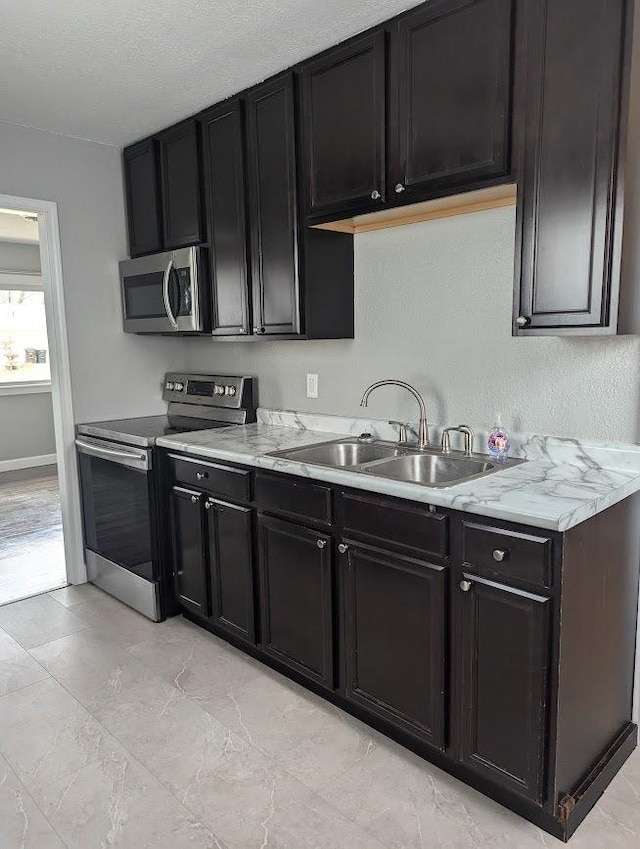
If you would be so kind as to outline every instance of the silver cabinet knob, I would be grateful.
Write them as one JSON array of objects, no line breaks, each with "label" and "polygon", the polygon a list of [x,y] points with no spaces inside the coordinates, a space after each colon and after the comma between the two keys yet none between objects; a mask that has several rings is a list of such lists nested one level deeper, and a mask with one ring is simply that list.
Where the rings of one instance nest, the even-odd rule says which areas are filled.
[{"label": "silver cabinet knob", "polygon": [[403,193],[405,190],[405,186],[401,183],[397,183],[395,186],[395,191],[398,195],[399,194]]},{"label": "silver cabinet knob", "polygon": [[209,501],[206,501],[205,504],[205,508],[206,510],[210,510],[213,506],[213,503]]},{"label": "silver cabinet knob", "polygon": [[196,477],[198,481],[204,480],[204,479],[208,478],[208,472],[200,473],[202,472],[196,472]]},{"label": "silver cabinet knob", "polygon": [[246,334],[247,331],[245,327],[240,327],[238,330],[239,333],[242,334]]},{"label": "silver cabinet knob", "polygon": [[381,196],[380,192],[377,190],[375,190],[371,192],[371,199],[375,200],[379,200]]},{"label": "silver cabinet knob", "polygon": [[348,550],[348,545],[341,543],[338,545],[338,549],[339,553],[343,554],[347,552]]},{"label": "silver cabinet knob", "polygon": [[469,592],[472,586],[471,582],[467,580],[462,580],[459,585],[462,592]]},{"label": "silver cabinet knob", "polygon": [[528,317],[524,316],[519,316],[516,320],[516,325],[519,327],[523,328],[528,327],[531,321],[532,320]]},{"label": "silver cabinet knob", "polygon": [[493,560],[497,562],[502,562],[507,559],[509,554],[508,550],[495,549],[492,553]]},{"label": "silver cabinet knob", "polygon": [[317,542],[317,546],[319,549],[323,549],[327,546],[327,541],[323,539],[318,539]]},{"label": "silver cabinet knob", "polygon": [[192,495],[191,498],[191,502],[195,504],[196,503],[198,502],[198,498],[196,495]]}]

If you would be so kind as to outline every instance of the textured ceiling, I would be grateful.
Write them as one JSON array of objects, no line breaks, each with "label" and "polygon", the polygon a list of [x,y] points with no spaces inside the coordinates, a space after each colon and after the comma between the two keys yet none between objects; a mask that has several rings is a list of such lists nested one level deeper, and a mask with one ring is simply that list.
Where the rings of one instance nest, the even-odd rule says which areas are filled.
[{"label": "textured ceiling", "polygon": [[417,4],[416,0],[294,0],[0,0],[0,120],[101,142],[122,145],[187,116],[379,22]]}]

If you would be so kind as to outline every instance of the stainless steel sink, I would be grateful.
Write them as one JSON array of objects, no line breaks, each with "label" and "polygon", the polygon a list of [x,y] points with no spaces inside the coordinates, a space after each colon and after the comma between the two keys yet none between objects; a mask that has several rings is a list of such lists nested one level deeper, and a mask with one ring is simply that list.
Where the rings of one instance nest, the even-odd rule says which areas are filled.
[{"label": "stainless steel sink", "polygon": [[421,453],[402,457],[375,464],[375,466],[361,469],[363,472],[397,480],[433,487],[442,487],[469,480],[496,470],[496,464],[486,461],[469,457],[454,457],[435,454]]},{"label": "stainless steel sink", "polygon": [[524,462],[518,459],[511,459],[497,463],[481,455],[468,455],[443,453],[435,449],[420,449],[379,441],[363,441],[354,437],[286,450],[271,452],[271,456],[307,464],[347,469],[351,471],[429,487],[446,487],[472,480]]},{"label": "stainless steel sink", "polygon": [[355,438],[351,440],[336,441],[276,452],[270,455],[306,463],[341,468],[349,468],[380,460],[400,457],[407,453],[406,449],[379,442],[362,442]]}]

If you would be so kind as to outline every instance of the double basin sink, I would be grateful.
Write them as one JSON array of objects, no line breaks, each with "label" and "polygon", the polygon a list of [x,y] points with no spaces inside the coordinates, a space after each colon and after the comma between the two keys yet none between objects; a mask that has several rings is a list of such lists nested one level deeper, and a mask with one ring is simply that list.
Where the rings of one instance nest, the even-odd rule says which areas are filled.
[{"label": "double basin sink", "polygon": [[301,463],[342,469],[430,487],[448,487],[500,471],[524,461],[515,459],[495,462],[480,455],[463,455],[459,453],[444,453],[434,449],[418,449],[381,441],[366,441],[356,438],[346,438],[293,449],[271,452],[270,456],[296,461]]}]

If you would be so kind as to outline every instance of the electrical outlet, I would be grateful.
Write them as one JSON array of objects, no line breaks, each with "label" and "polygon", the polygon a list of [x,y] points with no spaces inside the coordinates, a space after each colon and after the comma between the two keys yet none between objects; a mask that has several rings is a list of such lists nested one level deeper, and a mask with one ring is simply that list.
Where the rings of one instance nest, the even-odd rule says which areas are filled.
[{"label": "electrical outlet", "polygon": [[306,377],[306,392],[307,398],[318,398],[318,375],[314,374],[308,373]]}]

